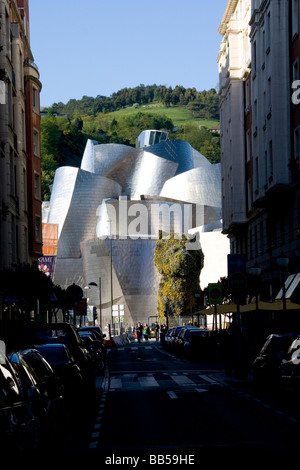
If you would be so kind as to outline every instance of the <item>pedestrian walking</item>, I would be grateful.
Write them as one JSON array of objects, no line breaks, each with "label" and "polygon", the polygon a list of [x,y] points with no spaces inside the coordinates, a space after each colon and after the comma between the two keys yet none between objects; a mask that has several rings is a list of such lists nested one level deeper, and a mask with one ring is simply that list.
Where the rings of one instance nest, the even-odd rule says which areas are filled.
[{"label": "pedestrian walking", "polygon": [[143,330],[142,324],[139,321],[136,328],[136,331],[138,343],[140,343],[142,338]]},{"label": "pedestrian walking", "polygon": [[143,332],[145,341],[148,341],[150,334],[150,329],[148,325],[146,324],[148,323],[145,323],[144,330]]},{"label": "pedestrian walking", "polygon": [[159,336],[160,328],[158,323],[156,321],[155,323],[155,328],[154,326],[155,332],[155,336],[157,342],[159,340]]}]

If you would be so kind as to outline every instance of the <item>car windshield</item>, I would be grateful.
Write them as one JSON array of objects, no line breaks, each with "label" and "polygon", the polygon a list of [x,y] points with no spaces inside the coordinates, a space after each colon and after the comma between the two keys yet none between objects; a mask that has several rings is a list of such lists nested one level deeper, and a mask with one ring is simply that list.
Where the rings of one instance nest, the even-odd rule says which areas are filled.
[{"label": "car windshield", "polygon": [[53,371],[48,362],[37,352],[34,351],[24,352],[24,357],[25,359],[34,370],[37,373],[43,375],[48,375],[52,373],[53,373]]},{"label": "car windshield", "polygon": [[41,353],[51,364],[57,362],[57,361],[62,362],[67,362],[71,359],[68,356],[68,351],[64,348],[63,348],[41,347],[43,348],[39,348],[39,349]]},{"label": "car windshield", "polygon": [[279,336],[274,335],[270,337],[269,337],[265,344],[264,345],[261,352],[265,354],[266,353],[270,351],[271,352],[277,354],[281,352],[287,352],[288,348],[290,347],[291,343],[295,337],[292,335]]}]

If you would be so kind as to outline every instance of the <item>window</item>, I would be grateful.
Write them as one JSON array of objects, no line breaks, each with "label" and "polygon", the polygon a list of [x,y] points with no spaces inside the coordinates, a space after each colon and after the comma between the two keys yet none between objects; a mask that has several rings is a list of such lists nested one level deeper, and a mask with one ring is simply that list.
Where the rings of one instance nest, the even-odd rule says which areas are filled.
[{"label": "window", "polygon": [[8,117],[9,125],[13,128],[14,123],[13,114],[13,104],[12,89],[12,85],[10,81],[9,80],[7,85],[8,93]]},{"label": "window", "polygon": [[255,162],[255,191],[258,192],[259,188],[259,166],[258,157],[256,157]]},{"label": "window", "polygon": [[299,5],[298,0],[292,0],[292,37],[294,37],[299,31]]},{"label": "window", "polygon": [[40,181],[40,176],[39,174],[35,172],[34,177],[34,195],[36,199],[40,199],[41,190],[39,189],[41,188]]},{"label": "window", "polygon": [[269,176],[269,180],[272,180],[273,176],[273,151],[272,140],[270,140],[268,146],[268,162]]},{"label": "window", "polygon": [[252,207],[252,183],[251,179],[248,179],[248,192],[247,197],[248,195],[248,211],[251,211]]},{"label": "window", "polygon": [[15,196],[17,192],[16,183],[16,173],[15,156],[14,151],[10,146],[10,194],[13,196]]},{"label": "window", "polygon": [[253,45],[253,78],[255,78],[257,70],[257,53],[256,42],[254,42]]},{"label": "window", "polygon": [[33,110],[38,113],[39,111],[39,95],[38,91],[34,86],[32,89],[33,108]]},{"label": "window", "polygon": [[27,169],[23,168],[23,193],[24,205],[24,209],[26,212],[28,208],[27,201],[27,181],[26,170]]},{"label": "window", "polygon": [[42,238],[41,225],[41,217],[36,215],[35,218],[35,239],[37,242],[41,242]]},{"label": "window", "polygon": [[269,113],[268,118],[269,120],[271,111],[272,103],[272,89],[271,84],[272,86],[271,77],[268,78],[267,91],[267,104]]},{"label": "window", "polygon": [[247,162],[249,162],[251,158],[251,141],[250,143],[251,139],[250,130],[248,130],[246,136],[246,144]]},{"label": "window", "polygon": [[7,48],[6,52],[10,59],[11,48],[10,50],[10,47],[11,42],[10,29],[10,21],[9,14],[6,10],[5,24],[6,30],[6,42]]},{"label": "window", "polygon": [[265,171],[265,180],[267,184],[268,178],[268,153],[266,150],[264,155]]},{"label": "window", "polygon": [[16,220],[14,215],[12,213],[11,218],[11,262],[13,263],[17,261],[17,257],[16,240]]},{"label": "window", "polygon": [[268,12],[266,20],[266,53],[268,54],[270,50],[271,38],[271,25],[270,12]]},{"label": "window", "polygon": [[33,133],[33,147],[34,155],[39,156],[39,135],[38,131],[34,130]]},{"label": "window", "polygon": [[293,64],[292,70],[293,76],[293,81],[299,80],[299,63],[298,58]]}]

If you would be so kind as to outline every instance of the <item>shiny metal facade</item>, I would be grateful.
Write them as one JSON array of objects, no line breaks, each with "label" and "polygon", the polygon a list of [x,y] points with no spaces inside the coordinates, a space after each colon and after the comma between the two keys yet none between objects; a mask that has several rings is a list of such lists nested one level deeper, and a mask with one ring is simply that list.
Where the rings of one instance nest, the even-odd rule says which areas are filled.
[{"label": "shiny metal facade", "polygon": [[[89,140],[84,151],[81,168],[61,167],[56,172],[50,202],[45,205],[44,221],[58,224],[58,236],[57,257],[54,282],[65,288],[74,282],[83,287],[93,281],[101,285],[101,291],[95,287],[88,289],[89,305],[97,306],[98,318],[100,322],[99,305],[101,297],[101,323],[104,328],[112,319],[111,303],[125,305],[124,327],[134,325],[138,321],[146,322],[157,313],[157,298],[159,279],[153,260],[159,230],[185,233],[189,230],[212,224],[220,229],[221,197],[221,187],[220,164],[213,165],[186,142],[165,140],[149,147],[135,148],[118,144],[102,144]],[[172,223],[165,222],[161,214],[165,210]]]}]

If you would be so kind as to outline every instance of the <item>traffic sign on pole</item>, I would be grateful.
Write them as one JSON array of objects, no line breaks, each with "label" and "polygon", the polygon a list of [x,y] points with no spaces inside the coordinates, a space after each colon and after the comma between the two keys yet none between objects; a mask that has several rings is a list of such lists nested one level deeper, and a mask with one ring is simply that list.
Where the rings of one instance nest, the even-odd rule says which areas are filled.
[{"label": "traffic sign on pole", "polygon": [[217,304],[222,304],[223,299],[222,292],[222,284],[220,283],[210,283],[208,285],[209,303],[212,304],[219,305]]},{"label": "traffic sign on pole", "polygon": [[246,260],[244,256],[244,255],[236,253],[237,254],[232,254],[228,255],[228,276],[232,273],[241,273],[245,272],[246,268]]},{"label": "traffic sign on pole", "polygon": [[237,273],[239,272],[235,273],[232,273],[229,277],[228,279],[229,285],[230,290],[234,293],[240,293],[244,292],[247,286],[247,277],[242,273]]}]

